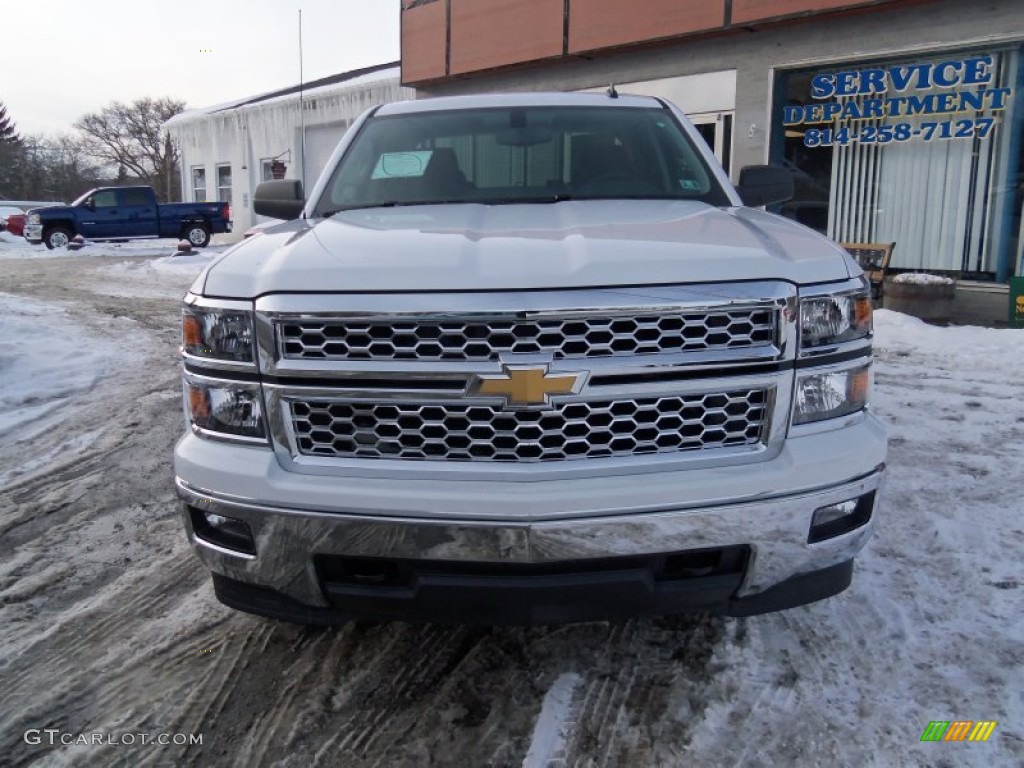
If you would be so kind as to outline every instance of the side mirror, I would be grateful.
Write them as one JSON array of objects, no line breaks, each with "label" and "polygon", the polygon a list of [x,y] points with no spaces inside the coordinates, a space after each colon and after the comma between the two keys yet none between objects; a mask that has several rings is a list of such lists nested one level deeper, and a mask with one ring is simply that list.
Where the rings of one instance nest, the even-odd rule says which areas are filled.
[{"label": "side mirror", "polygon": [[253,208],[256,214],[279,219],[289,220],[298,218],[305,205],[301,180],[286,179],[263,182],[257,186],[254,197]]},{"label": "side mirror", "polygon": [[779,166],[765,165],[745,166],[741,171],[737,190],[744,204],[753,207],[762,206],[786,201],[792,198],[794,194],[794,187],[792,175],[788,170]]},{"label": "side mirror", "polygon": [[88,210],[95,211],[95,206],[94,201],[92,197],[90,197],[85,200],[84,205]]}]

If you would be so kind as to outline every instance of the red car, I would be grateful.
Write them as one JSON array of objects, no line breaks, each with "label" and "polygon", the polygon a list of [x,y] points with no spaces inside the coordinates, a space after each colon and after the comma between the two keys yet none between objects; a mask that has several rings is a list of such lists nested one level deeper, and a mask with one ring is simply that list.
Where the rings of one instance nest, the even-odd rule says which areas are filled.
[{"label": "red car", "polygon": [[5,229],[11,234],[15,236],[23,236],[26,214],[24,213],[20,213],[16,214],[11,214],[6,217],[6,222]]},{"label": "red car", "polygon": [[[10,231],[11,225],[8,224],[8,220],[20,216],[22,217],[21,226],[24,227],[24,212],[20,207],[16,207],[0,203],[0,232],[5,231]],[[17,222],[14,222],[14,226],[17,226]]]},{"label": "red car", "polygon": [[27,211],[31,209],[56,205],[60,205],[62,203],[51,201],[14,201],[0,200],[0,231],[8,231],[12,236],[22,237],[24,233],[24,228],[26,221]]}]

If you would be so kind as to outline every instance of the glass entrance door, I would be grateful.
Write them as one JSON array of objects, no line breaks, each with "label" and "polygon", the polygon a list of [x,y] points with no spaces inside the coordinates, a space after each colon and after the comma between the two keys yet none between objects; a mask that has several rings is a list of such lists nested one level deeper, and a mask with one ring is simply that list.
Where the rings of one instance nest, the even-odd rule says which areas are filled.
[{"label": "glass entrance door", "polygon": [[731,150],[732,140],[733,112],[723,112],[701,113],[687,115],[724,168],[727,174],[731,174]]}]

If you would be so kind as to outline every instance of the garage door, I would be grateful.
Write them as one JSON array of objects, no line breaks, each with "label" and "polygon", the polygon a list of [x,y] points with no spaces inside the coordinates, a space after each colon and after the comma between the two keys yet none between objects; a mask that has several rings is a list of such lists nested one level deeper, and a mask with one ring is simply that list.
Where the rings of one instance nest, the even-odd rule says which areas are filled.
[{"label": "garage door", "polygon": [[347,121],[333,124],[306,128],[305,153],[305,186],[307,190],[312,188],[340,140],[343,136],[349,124]]}]

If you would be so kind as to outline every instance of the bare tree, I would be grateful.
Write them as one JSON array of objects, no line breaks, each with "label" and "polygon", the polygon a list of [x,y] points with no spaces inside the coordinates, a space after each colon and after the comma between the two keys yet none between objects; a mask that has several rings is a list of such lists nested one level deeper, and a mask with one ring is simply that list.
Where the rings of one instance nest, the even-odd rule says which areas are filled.
[{"label": "bare tree", "polygon": [[162,126],[167,120],[184,110],[185,103],[169,98],[155,99],[143,98],[128,104],[113,102],[98,113],[84,115],[74,126],[85,134],[87,151],[95,159],[115,169],[119,178],[133,177],[152,185],[158,196],[167,201],[175,199],[179,190],[179,150]]},{"label": "bare tree", "polygon": [[16,175],[11,186],[13,193],[8,196],[16,199],[70,201],[92,187],[109,183],[103,169],[94,164],[83,150],[83,139],[77,135],[63,134],[52,137],[40,136],[25,136],[20,145],[15,167]]}]

